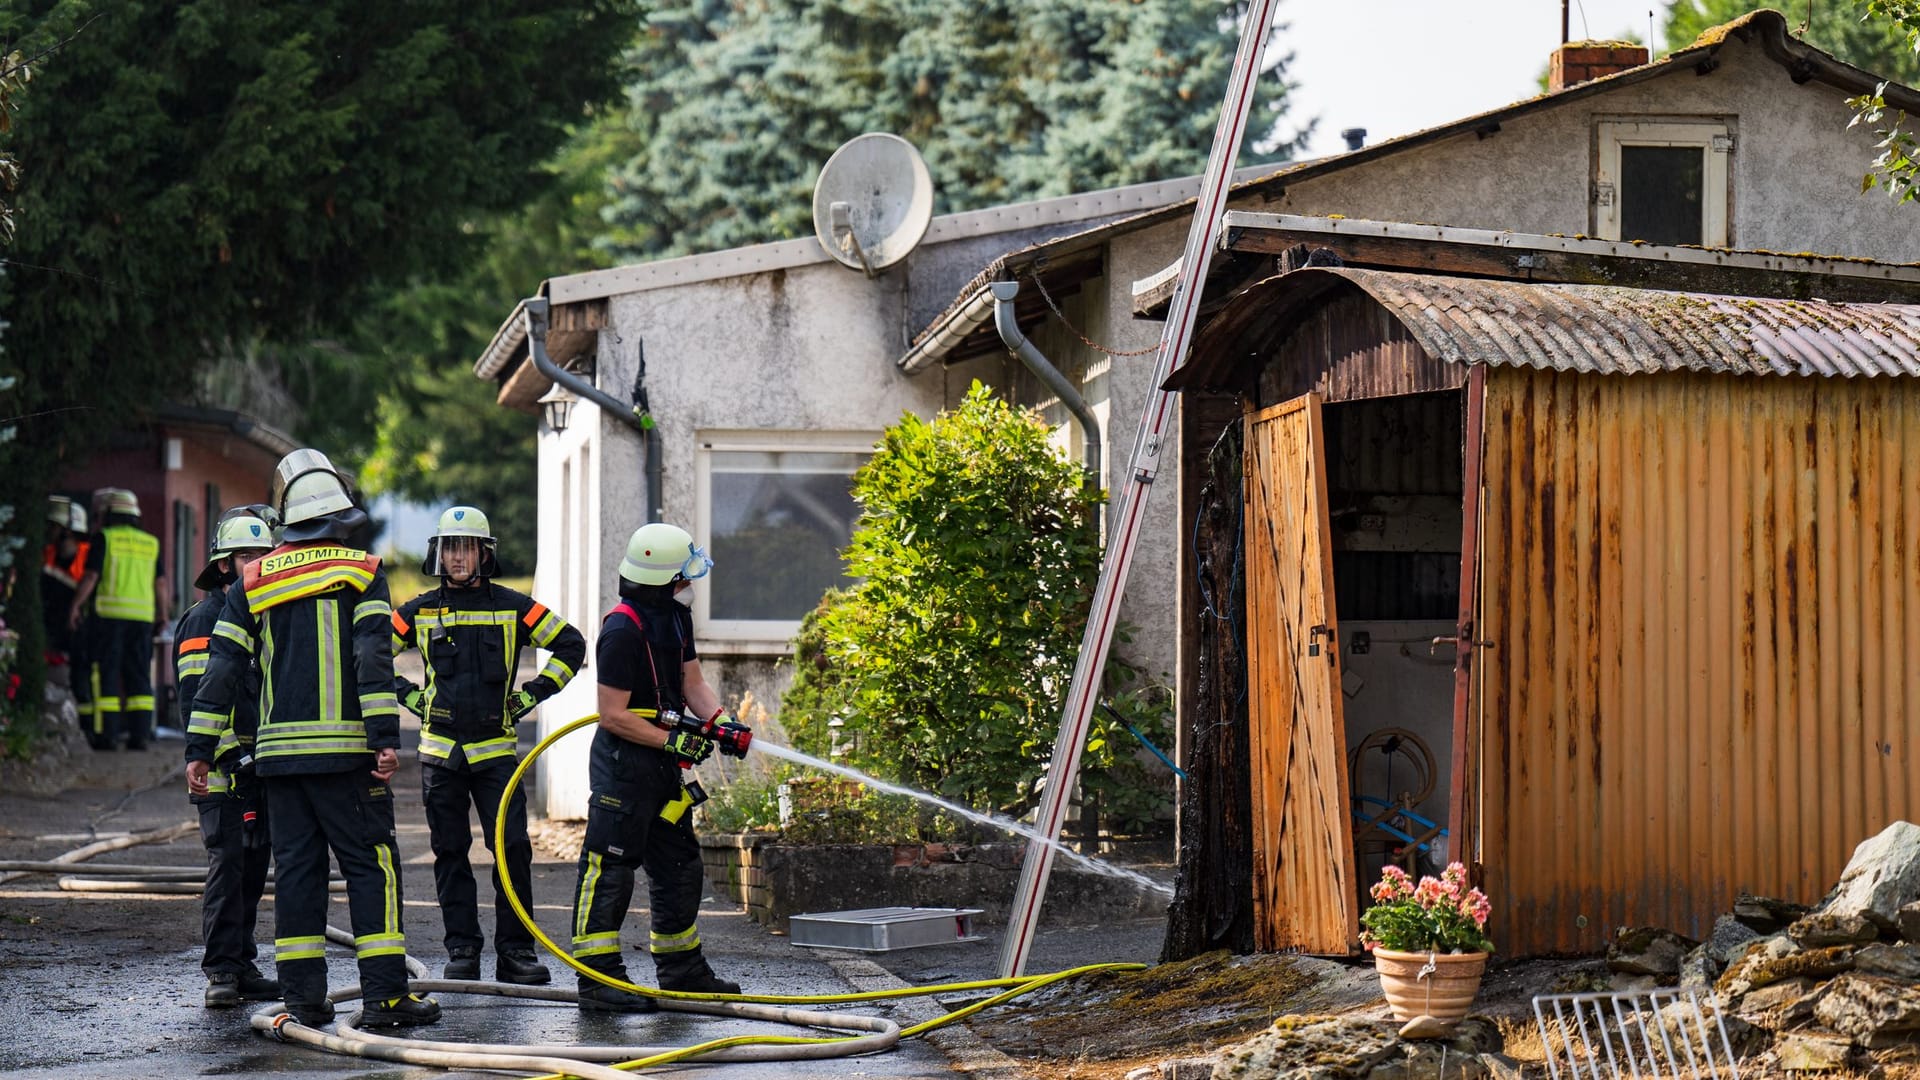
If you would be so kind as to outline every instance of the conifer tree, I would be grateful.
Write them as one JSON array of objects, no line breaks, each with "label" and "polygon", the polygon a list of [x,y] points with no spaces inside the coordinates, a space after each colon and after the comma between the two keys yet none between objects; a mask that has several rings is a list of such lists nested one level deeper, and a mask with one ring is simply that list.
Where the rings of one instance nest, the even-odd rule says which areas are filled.
[{"label": "conifer tree", "polygon": [[[1204,0],[1119,3],[1112,0],[989,0],[967,5],[935,0],[662,0],[649,14],[634,54],[627,118],[643,148],[613,176],[606,245],[623,259],[678,254],[811,234],[811,187],[825,158],[843,141],[868,130],[897,133],[919,147],[934,177],[938,214],[1196,173],[1204,166],[1237,40],[1238,3]],[[1260,151],[1283,157],[1298,141],[1276,137],[1285,101],[1284,58],[1271,54],[1250,130]]]}]

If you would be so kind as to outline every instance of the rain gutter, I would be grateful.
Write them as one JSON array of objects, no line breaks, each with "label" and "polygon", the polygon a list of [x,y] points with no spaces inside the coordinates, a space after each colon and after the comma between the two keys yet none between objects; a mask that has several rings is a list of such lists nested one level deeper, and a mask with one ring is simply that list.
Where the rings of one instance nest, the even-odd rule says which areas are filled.
[{"label": "rain gutter", "polygon": [[993,290],[1007,284],[1017,291],[1018,283],[1004,282],[981,288],[965,303],[957,308],[938,326],[915,343],[896,363],[903,373],[913,375],[941,361],[964,341],[972,331],[995,316],[996,302]]},{"label": "rain gutter", "polygon": [[550,301],[544,297],[530,297],[521,302],[525,317],[529,354],[538,371],[577,396],[590,401],[619,418],[634,430],[644,432],[645,428],[637,410],[618,401],[575,373],[564,369],[550,359],[546,347]]}]

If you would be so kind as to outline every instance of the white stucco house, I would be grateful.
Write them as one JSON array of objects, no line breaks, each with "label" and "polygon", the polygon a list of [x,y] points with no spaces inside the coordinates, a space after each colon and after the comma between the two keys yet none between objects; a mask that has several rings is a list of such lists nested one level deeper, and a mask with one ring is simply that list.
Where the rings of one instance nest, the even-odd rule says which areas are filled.
[{"label": "white stucco house", "polygon": [[[993,285],[1014,286],[1018,327],[1078,391],[1099,428],[1104,483],[1123,470],[1151,379],[1158,321],[1189,226],[1197,178],[939,217],[907,262],[872,281],[833,262],[811,238],[549,279],[540,290],[551,306],[553,358],[625,403],[645,357],[645,392],[657,421],[659,507],[667,519],[692,521],[722,567],[695,591],[702,655],[731,694],[746,688],[771,705],[784,679],[776,663],[802,614],[835,577],[826,558],[854,514],[844,483],[880,430],[905,410],[931,416],[978,378],[1021,402],[1045,407],[1065,453],[1080,454],[1083,431],[1058,398],[1011,356],[995,327]],[[1554,56],[1555,88],[1524,102],[1328,158],[1242,175],[1229,209],[1680,245],[1862,257],[1896,264],[1920,258],[1920,215],[1859,187],[1874,139],[1849,126],[1848,96],[1872,92],[1881,80],[1793,39],[1781,14],[1758,11],[1653,64],[1641,49],[1570,44]],[[563,432],[542,425],[538,595],[590,634],[614,597],[615,568],[628,532],[648,515],[644,437],[618,418],[583,402]],[[1164,465],[1137,549],[1123,618],[1137,627],[1131,658],[1186,693],[1194,677],[1176,655],[1183,601],[1177,512],[1190,481]],[[474,369],[499,384],[501,405],[533,411],[552,384],[529,363],[521,309],[514,309]],[[1275,254],[1232,250],[1216,257],[1207,290],[1221,297],[1275,272]],[[563,752],[542,762],[548,813],[573,817],[584,804],[584,773]],[[592,710],[589,679],[546,710],[545,727]],[[784,574],[736,574],[775,530]],[[1889,85],[1889,103],[1920,113],[1920,93]]]},{"label": "white stucco house", "polygon": [[[624,406],[644,395],[655,428],[650,436],[635,425],[631,412],[576,402],[563,429],[555,429],[540,401],[555,385],[531,361],[524,304],[516,305],[474,368],[476,376],[498,382],[500,405],[542,414],[536,595],[593,638],[602,615],[616,600],[617,570],[630,531],[649,519],[651,490],[661,519],[687,523],[718,568],[693,589],[702,666],[729,703],[745,691],[771,710],[789,676],[779,667],[801,619],[840,578],[838,557],[856,513],[847,483],[886,427],[908,412],[929,417],[961,396],[973,378],[1005,387],[1003,356],[908,374],[893,362],[912,337],[984,263],[1007,251],[1192,197],[1197,177],[936,217],[907,259],[872,279],[837,262],[811,237],[548,279],[538,294],[549,304],[548,355]],[[584,737],[559,742],[540,762],[541,789],[549,816],[583,817],[587,798]],[[579,679],[541,710],[541,735],[594,710],[592,679]]]}]

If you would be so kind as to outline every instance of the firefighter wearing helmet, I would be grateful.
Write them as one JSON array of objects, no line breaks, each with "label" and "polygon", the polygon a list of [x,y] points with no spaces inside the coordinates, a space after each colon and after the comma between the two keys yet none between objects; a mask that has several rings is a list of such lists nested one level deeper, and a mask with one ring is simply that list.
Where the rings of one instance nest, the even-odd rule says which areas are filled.
[{"label": "firefighter wearing helmet", "polygon": [[101,500],[105,515],[99,543],[89,549],[85,570],[68,609],[68,627],[78,632],[85,621],[88,600],[93,602],[94,625],[89,643],[99,685],[92,695],[93,708],[90,741],[96,750],[112,749],[122,736],[128,750],[145,749],[153,729],[155,705],[151,677],[154,620],[171,606],[171,597],[161,569],[159,538],[139,527],[140,507],[134,492],[110,487]]},{"label": "firefighter wearing helmet", "polygon": [[[705,798],[688,770],[717,749],[744,758],[753,733],[726,714],[715,691],[701,676],[690,610],[674,598],[713,565],[681,527],[656,521],[634,531],[619,569],[621,601],[604,619],[596,648],[598,722],[590,753],[591,797],[574,903],[573,957],[611,980],[628,981],[619,936],[632,897],[636,868],[645,867],[649,882],[651,925],[649,948],[662,990],[716,994],[739,994],[739,984],[717,977],[703,956],[696,918],[704,884],[701,855],[692,824],[692,808]],[[658,1007],[651,996],[630,992],[582,975],[579,991],[580,1008],[624,1012],[652,1012]]]},{"label": "firefighter wearing helmet", "polygon": [[[49,496],[46,515],[48,541],[43,549],[41,591],[44,628],[51,671],[77,689],[86,681],[77,631],[70,621],[70,614],[80,581],[84,579],[90,546],[86,540],[87,526],[86,508],[64,495]],[[76,701],[91,701],[83,693]]]},{"label": "firefighter wearing helmet", "polygon": [[203,1001],[211,1008],[233,1007],[244,1001],[273,1001],[281,997],[281,983],[265,977],[256,966],[255,925],[269,867],[268,818],[264,798],[252,769],[261,679],[257,664],[249,664],[242,678],[242,690],[224,717],[210,718],[194,712],[194,697],[208,667],[213,635],[226,602],[225,592],[247,566],[273,549],[270,508],[258,504],[230,508],[218,520],[206,564],[193,583],[206,593],[178,622],[174,634],[181,726],[187,733],[186,760],[211,762],[204,792],[189,796],[197,808],[207,857],[207,872],[202,898],[204,950],[201,967],[208,980]]},{"label": "firefighter wearing helmet", "polygon": [[[396,850],[391,778],[398,767],[399,707],[393,691],[390,594],[378,558],[348,544],[368,522],[341,476],[318,450],[300,449],[282,459],[275,471],[272,502],[280,515],[280,545],[242,569],[212,630],[207,668],[197,692],[189,723],[217,728],[233,713],[256,655],[265,685],[251,759],[268,804],[272,857],[276,868],[275,965],[288,1011],[296,1022],[314,1028],[332,1019],[325,955],[328,895],[327,851],[331,849],[345,881],[364,1005],[361,1026],[410,1026],[435,1022],[441,1013],[436,1002],[410,992],[402,917],[401,862]],[[212,754],[204,740],[189,747],[188,787],[194,796],[210,795]]]},{"label": "firefighter wearing helmet", "polygon": [[[494,825],[507,784],[518,762],[517,723],[568,683],[585,663],[586,645],[582,634],[533,598],[497,583],[496,542],[485,514],[471,506],[455,506],[443,512],[421,568],[440,586],[409,601],[392,615],[394,652],[417,646],[425,667],[423,687],[397,675],[392,686],[401,703],[422,718],[420,749],[422,792],[434,856],[434,877],[449,959],[442,976],[448,979],[479,980],[483,936],[478,914],[477,887],[469,859],[472,815],[478,813],[483,841],[496,858],[494,875],[496,979],[519,984],[545,984],[551,975],[536,957],[532,935],[515,915],[497,868],[504,861],[522,905],[531,911],[532,849],[528,833],[524,789],[515,789],[507,809],[503,851],[497,851]],[[550,652],[545,664],[523,687],[513,686],[521,651],[528,646]]]}]

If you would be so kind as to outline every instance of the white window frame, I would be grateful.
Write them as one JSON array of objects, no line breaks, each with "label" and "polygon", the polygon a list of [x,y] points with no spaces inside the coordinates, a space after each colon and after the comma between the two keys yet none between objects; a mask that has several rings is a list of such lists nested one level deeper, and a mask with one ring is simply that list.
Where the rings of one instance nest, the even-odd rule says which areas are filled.
[{"label": "white window frame", "polygon": [[1596,122],[1595,176],[1591,197],[1594,235],[1602,239],[1621,240],[1621,150],[1622,146],[1695,147],[1705,152],[1702,200],[1702,245],[1720,248],[1731,245],[1730,214],[1730,159],[1734,148],[1733,127],[1726,118],[1609,119]]},{"label": "white window frame", "polygon": [[[735,430],[697,432],[695,544],[711,552],[713,455],[718,452],[852,453],[871,456],[883,435],[880,431]],[[720,653],[790,655],[792,638],[798,631],[802,620],[765,620],[717,619],[712,616],[708,583],[704,580],[693,583],[694,611],[698,648]],[[713,574],[727,572],[724,566],[714,567]]]}]

